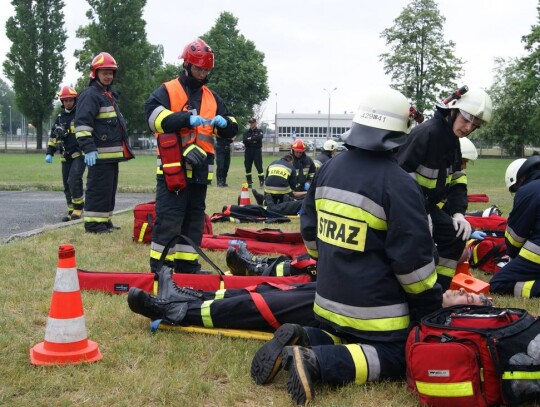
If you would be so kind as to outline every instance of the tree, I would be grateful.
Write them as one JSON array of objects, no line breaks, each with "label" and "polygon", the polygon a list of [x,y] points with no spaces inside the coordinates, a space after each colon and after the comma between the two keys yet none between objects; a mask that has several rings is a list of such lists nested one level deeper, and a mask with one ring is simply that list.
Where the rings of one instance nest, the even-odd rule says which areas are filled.
[{"label": "tree", "polygon": [[254,115],[255,106],[259,105],[269,97],[269,90],[267,80],[267,70],[264,64],[264,54],[256,49],[254,42],[241,35],[236,27],[239,20],[228,12],[222,12],[209,32],[200,37],[215,51],[215,67],[210,76],[210,87],[222,97],[230,111],[237,117],[239,124],[246,123],[249,118]]},{"label": "tree", "polygon": [[65,49],[66,35],[64,27],[64,17],[63,8],[65,3],[61,0],[11,0],[15,10],[15,15],[6,21],[6,35],[12,42],[7,58],[3,65],[5,75],[13,84],[15,95],[15,102],[18,108],[36,127],[36,148],[41,151],[42,147],[43,121],[52,113],[52,102],[65,72],[65,61],[62,53]]},{"label": "tree", "polygon": [[386,45],[390,47],[390,51],[379,55],[380,59],[384,64],[385,73],[391,75],[392,86],[411,99],[420,111],[432,110],[435,104],[457,88],[456,81],[461,77],[463,62],[453,54],[455,45],[452,41],[445,42],[443,30],[445,19],[439,12],[437,5],[434,0],[412,0],[394,21],[394,25],[390,28],[384,29],[380,36],[385,39]]},{"label": "tree", "polygon": [[533,95],[532,99],[522,89],[527,76],[527,72],[521,68],[520,61],[516,59],[506,60],[502,58],[496,58],[495,82],[488,91],[492,99],[494,107],[491,122],[485,128],[481,128],[477,138],[494,143],[498,143],[513,156],[522,157],[524,153],[524,145],[538,141],[538,135],[531,119],[534,115],[535,109],[538,110],[539,95]]},{"label": "tree", "polygon": [[154,78],[155,72],[162,68],[163,50],[162,46],[154,46],[148,43],[145,29],[146,23],[142,17],[143,10],[146,4],[146,0],[87,0],[91,8],[86,14],[90,24],[78,28],[76,33],[77,37],[84,39],[83,49],[76,51],[74,55],[79,59],[76,67],[83,75],[76,86],[80,88],[88,83],[88,75],[90,71],[90,63],[94,56],[101,52],[109,52],[116,60],[118,67],[113,86],[119,91],[121,96],[119,102],[122,113],[126,119],[130,131],[141,131],[147,128],[143,108],[144,102],[155,86]]}]

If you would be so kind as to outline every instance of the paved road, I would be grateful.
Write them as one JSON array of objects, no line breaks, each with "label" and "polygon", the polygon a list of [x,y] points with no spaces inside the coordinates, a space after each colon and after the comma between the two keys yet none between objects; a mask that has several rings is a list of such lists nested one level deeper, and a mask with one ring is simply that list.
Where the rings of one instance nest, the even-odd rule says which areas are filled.
[{"label": "paved road", "polygon": [[[0,222],[2,226],[0,229],[0,242],[4,242],[9,240],[15,235],[22,234],[42,228],[46,226],[61,223],[61,219],[66,213],[66,204],[64,194],[58,191],[49,192],[45,191],[0,191]],[[140,193],[117,193],[116,200],[115,212],[129,209],[138,203],[147,202],[154,199],[154,194]]]}]

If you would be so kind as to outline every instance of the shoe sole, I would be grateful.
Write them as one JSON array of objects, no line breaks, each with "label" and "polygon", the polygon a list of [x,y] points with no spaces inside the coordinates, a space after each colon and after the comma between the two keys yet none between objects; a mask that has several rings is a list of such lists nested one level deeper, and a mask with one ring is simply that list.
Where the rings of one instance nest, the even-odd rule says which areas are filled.
[{"label": "shoe sole", "polygon": [[251,367],[251,375],[256,383],[262,385],[271,383],[282,367],[282,352],[285,346],[295,345],[301,338],[294,326],[282,325],[287,328],[281,328],[276,331],[273,338],[259,349],[254,356]]},{"label": "shoe sole", "polygon": [[299,405],[302,405],[314,399],[315,393],[311,378],[307,373],[305,367],[301,351],[299,347],[294,347],[292,350],[293,353],[292,362],[289,366],[289,375],[287,383],[288,392],[292,399]]}]

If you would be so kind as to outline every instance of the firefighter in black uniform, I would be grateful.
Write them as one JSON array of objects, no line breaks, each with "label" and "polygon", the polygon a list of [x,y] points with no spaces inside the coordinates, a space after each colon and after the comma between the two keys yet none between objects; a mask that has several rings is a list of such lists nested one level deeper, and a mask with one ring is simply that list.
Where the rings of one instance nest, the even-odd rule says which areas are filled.
[{"label": "firefighter in black uniform", "polygon": [[337,142],[333,140],[328,140],[323,144],[323,148],[320,154],[315,158],[314,163],[316,167],[316,169],[318,169],[325,163],[332,158],[335,154],[337,146]]},{"label": "firefighter in black uniform", "polygon": [[466,136],[491,118],[491,99],[482,89],[471,89],[459,96],[447,98],[443,104],[438,105],[433,118],[414,128],[405,144],[399,149],[396,156],[401,167],[415,178],[422,189],[425,197],[425,205],[433,226],[433,239],[437,247],[439,258],[437,266],[438,280],[444,289],[448,288],[453,277],[459,260],[472,231],[471,227],[464,217],[463,204],[452,207],[446,206],[447,212],[438,207],[437,203],[446,201],[454,173],[461,171],[462,159],[459,138]]},{"label": "firefighter in black uniform", "polygon": [[[238,127],[235,117],[229,112],[222,99],[205,85],[208,81],[208,75],[214,66],[214,52],[201,38],[187,44],[180,57],[183,61],[183,69],[178,77],[162,85],[151,94],[145,103],[145,112],[149,127],[158,136],[158,157],[156,197],[156,220],[153,228],[150,258],[150,268],[154,273],[167,244],[177,235],[186,235],[199,246],[201,243],[205,220],[205,203],[207,187],[213,176],[214,156],[214,135],[231,139],[238,133]],[[166,253],[165,262],[177,272],[196,273],[200,271],[197,252],[189,245],[178,242]]]},{"label": "firefighter in black uniform", "polygon": [[87,186],[84,210],[84,222],[86,232],[97,233],[109,233],[119,228],[112,223],[112,216],[114,211],[119,172],[119,162],[134,158],[134,154],[129,145],[125,121],[117,106],[118,94],[113,90],[112,85],[117,69],[116,61],[109,53],[103,52],[93,58],[91,65],[90,84],[84,90],[79,97],[75,118],[75,128],[77,140],[84,155],[84,161],[88,167]]},{"label": "firefighter in black uniform", "polygon": [[305,143],[299,138],[295,140],[291,146],[291,153],[294,159],[293,163],[296,173],[296,187],[292,189],[299,192],[308,190],[316,171],[316,167],[313,161],[305,152],[307,148]]},{"label": "firefighter in black uniform", "polygon": [[217,136],[215,146],[216,155],[217,175],[217,187],[228,187],[227,181],[228,172],[230,167],[231,157],[231,144],[234,140],[234,138],[228,138]]},{"label": "firefighter in black uniform", "polygon": [[514,161],[508,166],[505,176],[506,185],[511,193],[515,193],[512,210],[509,215],[505,233],[507,253],[512,260],[503,267],[492,278],[490,282],[490,290],[495,293],[511,295],[525,298],[540,297],[540,155],[534,155],[526,159],[521,158]]},{"label": "firefighter in black uniform", "polygon": [[254,163],[258,172],[258,176],[260,185],[262,188],[264,181],[264,174],[262,158],[262,146],[263,134],[261,130],[257,128],[257,122],[255,118],[251,118],[249,121],[249,129],[244,132],[243,137],[243,143],[245,146],[245,155],[244,160],[246,179],[248,183],[248,187],[252,188],[252,167]]},{"label": "firefighter in black uniform", "polygon": [[301,216],[301,231],[308,253],[318,260],[314,313],[322,329],[285,324],[276,331],[274,338],[257,352],[252,362],[251,375],[257,383],[269,383],[282,364],[288,371],[288,392],[298,405],[314,399],[314,384],[318,382],[335,385],[401,378],[405,372],[405,345],[410,323],[441,307],[442,291],[437,282],[431,235],[421,192],[414,180],[398,166],[393,157],[393,150],[405,142],[413,121],[409,117],[409,103],[401,93],[388,87],[365,95],[355,116],[346,142],[348,150],[335,157],[319,169],[305,198]]},{"label": "firefighter in black uniform", "polygon": [[77,91],[69,86],[63,86],[58,95],[62,106],[62,110],[58,115],[52,127],[47,146],[45,161],[47,163],[52,163],[52,158],[57,150],[61,156],[62,177],[68,212],[67,216],[62,218],[63,222],[74,220],[81,219],[84,203],[83,175],[85,170],[85,165],[82,154],[76,139],[74,123],[76,108]]}]

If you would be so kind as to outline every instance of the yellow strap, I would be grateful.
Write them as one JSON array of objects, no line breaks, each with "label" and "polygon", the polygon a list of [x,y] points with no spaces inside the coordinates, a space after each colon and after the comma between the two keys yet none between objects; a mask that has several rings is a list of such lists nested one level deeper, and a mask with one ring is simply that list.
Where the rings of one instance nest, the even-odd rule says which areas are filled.
[{"label": "yellow strap", "polygon": [[260,331],[248,330],[231,329],[219,328],[209,328],[194,326],[178,326],[161,323],[160,328],[171,330],[176,330],[189,333],[198,333],[214,335],[223,335],[223,336],[240,338],[249,339],[254,339],[264,341],[270,341],[273,337],[273,333],[264,332]]}]

